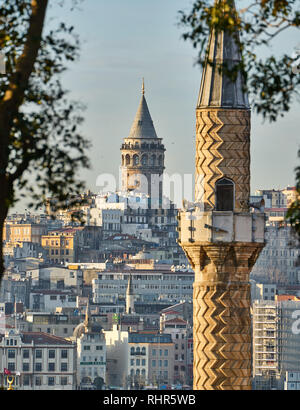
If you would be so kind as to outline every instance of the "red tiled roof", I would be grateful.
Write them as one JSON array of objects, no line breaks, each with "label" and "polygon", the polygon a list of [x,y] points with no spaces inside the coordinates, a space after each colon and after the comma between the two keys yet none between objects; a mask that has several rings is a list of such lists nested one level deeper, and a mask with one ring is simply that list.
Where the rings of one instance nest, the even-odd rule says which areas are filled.
[{"label": "red tiled roof", "polygon": [[65,339],[64,338],[49,334],[41,332],[22,332],[23,340],[24,343],[32,343],[32,341],[36,344],[40,344],[59,345],[72,345],[72,342]]},{"label": "red tiled roof", "polygon": [[174,310],[165,310],[167,309],[163,310],[163,313],[166,315],[170,315],[177,314],[175,315],[179,314],[179,312]]},{"label": "red tiled roof", "polygon": [[179,318],[173,318],[175,319],[170,319],[164,322],[165,324],[174,323],[179,323],[184,324],[188,323],[184,320]]},{"label": "red tiled roof", "polygon": [[299,301],[300,299],[300,298],[294,295],[277,295],[276,298],[277,301],[281,301],[290,300]]}]

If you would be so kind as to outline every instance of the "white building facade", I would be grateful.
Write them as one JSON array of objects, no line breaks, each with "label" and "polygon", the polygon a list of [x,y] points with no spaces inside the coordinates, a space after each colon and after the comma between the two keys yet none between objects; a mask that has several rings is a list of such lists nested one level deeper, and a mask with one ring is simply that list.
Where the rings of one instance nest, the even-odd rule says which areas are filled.
[{"label": "white building facade", "polygon": [[14,378],[13,388],[17,390],[76,390],[76,344],[63,338],[39,332],[26,332],[20,333],[14,330],[11,330],[0,336],[0,384],[7,388],[7,379],[4,375],[4,368],[8,370]]}]

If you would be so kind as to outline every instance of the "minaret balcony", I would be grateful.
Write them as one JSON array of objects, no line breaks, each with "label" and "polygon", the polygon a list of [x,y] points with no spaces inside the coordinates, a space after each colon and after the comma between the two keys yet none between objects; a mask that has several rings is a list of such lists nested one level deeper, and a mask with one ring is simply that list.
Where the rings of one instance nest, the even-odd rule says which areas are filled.
[{"label": "minaret balcony", "polygon": [[199,207],[193,210],[189,211],[181,211],[178,215],[178,242],[182,244],[192,244],[212,242],[228,242],[265,243],[265,218],[264,213],[245,213],[229,211],[201,211]]}]

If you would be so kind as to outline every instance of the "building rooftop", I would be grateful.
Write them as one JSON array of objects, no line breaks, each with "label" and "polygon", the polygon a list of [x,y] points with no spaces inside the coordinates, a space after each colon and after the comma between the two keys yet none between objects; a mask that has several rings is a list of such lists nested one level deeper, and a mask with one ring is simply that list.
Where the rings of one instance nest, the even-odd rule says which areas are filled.
[{"label": "building rooftop", "polygon": [[167,343],[173,343],[171,335],[169,334],[149,333],[141,332],[139,333],[129,333],[128,342],[129,343],[160,343],[158,344]]}]

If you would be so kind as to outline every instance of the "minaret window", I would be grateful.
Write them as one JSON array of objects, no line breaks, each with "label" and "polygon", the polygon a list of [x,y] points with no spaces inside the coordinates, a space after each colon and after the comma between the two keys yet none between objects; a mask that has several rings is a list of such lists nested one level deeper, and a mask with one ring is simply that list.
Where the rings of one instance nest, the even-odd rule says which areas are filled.
[{"label": "minaret window", "polygon": [[163,164],[163,158],[161,154],[159,157],[159,162],[158,160],[160,166],[161,165]]},{"label": "minaret window", "polygon": [[234,183],[230,180],[226,178],[222,178],[222,179],[216,182],[216,210],[219,211],[233,211],[234,207]]},{"label": "minaret window", "polygon": [[154,166],[156,162],[156,157],[157,156],[153,155],[151,157],[151,166]]},{"label": "minaret window", "polygon": [[125,158],[125,161],[126,165],[130,165],[130,156],[128,153]]},{"label": "minaret window", "polygon": [[134,165],[138,165],[139,163],[139,159],[138,155],[134,155],[133,158],[133,163]]}]

